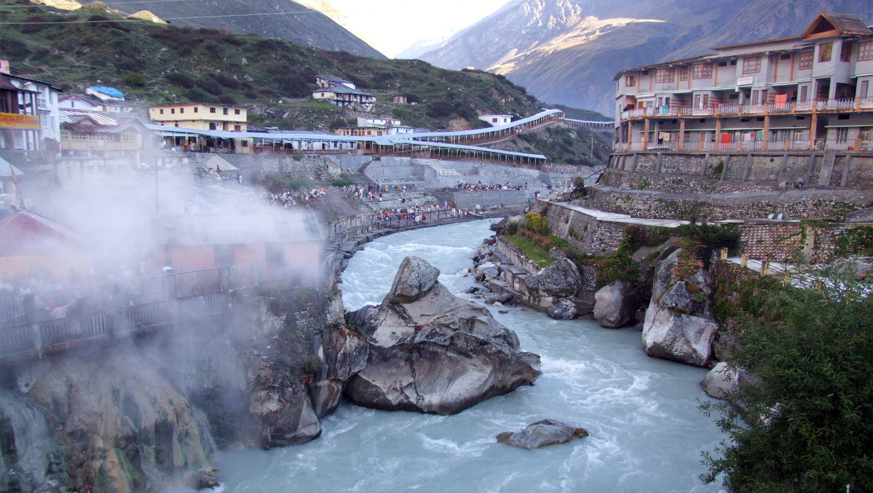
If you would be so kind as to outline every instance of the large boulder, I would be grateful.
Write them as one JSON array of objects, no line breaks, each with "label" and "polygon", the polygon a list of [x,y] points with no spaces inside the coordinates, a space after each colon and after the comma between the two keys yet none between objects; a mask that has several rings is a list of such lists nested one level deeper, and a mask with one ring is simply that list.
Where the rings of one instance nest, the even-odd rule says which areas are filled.
[{"label": "large boulder", "polygon": [[536,287],[545,294],[550,296],[562,298],[574,296],[583,286],[583,279],[575,263],[570,260],[565,258],[557,261],[545,268],[535,275],[531,277],[530,284]]},{"label": "large boulder", "polygon": [[623,280],[618,280],[596,291],[595,296],[594,317],[603,328],[619,328],[629,323],[634,317],[641,304],[641,299],[638,289],[630,282]]},{"label": "large boulder", "polygon": [[707,270],[687,259],[680,263],[682,252],[680,248],[658,264],[653,285],[651,303],[646,311],[642,335],[644,351],[650,356],[673,360],[696,366],[708,366],[713,356],[713,343],[719,327],[712,316],[709,298],[710,291],[709,274]]},{"label": "large boulder", "polygon": [[[454,296],[437,281],[415,301],[397,302],[392,290],[380,306],[369,306],[350,314],[349,321],[370,336],[368,366],[350,378],[344,393],[353,401],[362,406],[386,410],[405,410],[439,414],[454,414],[491,397],[509,392],[522,385],[531,385],[540,374],[539,356],[519,350],[518,338],[514,333],[498,323],[484,307]],[[404,261],[396,279],[415,279],[421,277],[409,270],[433,268],[423,261]]]},{"label": "large boulder", "polygon": [[555,420],[547,419],[532,424],[520,432],[505,432],[497,435],[497,442],[529,450],[541,448],[547,446],[565,443],[575,439],[583,438],[589,436],[588,431],[583,428],[575,428]]},{"label": "large boulder", "polygon": [[419,257],[406,257],[402,262],[398,274],[395,278],[388,296],[392,302],[403,303],[413,302],[419,299],[436,283],[441,272]]},{"label": "large boulder", "polygon": [[650,356],[672,360],[691,365],[704,367],[709,365],[712,353],[712,342],[719,325],[711,319],[677,313],[669,309],[654,310],[650,308],[647,312],[643,332],[643,337],[645,352]]},{"label": "large boulder", "polygon": [[577,305],[572,298],[563,298],[548,308],[547,311],[548,316],[557,320],[572,320],[578,317],[579,313],[578,312]]}]

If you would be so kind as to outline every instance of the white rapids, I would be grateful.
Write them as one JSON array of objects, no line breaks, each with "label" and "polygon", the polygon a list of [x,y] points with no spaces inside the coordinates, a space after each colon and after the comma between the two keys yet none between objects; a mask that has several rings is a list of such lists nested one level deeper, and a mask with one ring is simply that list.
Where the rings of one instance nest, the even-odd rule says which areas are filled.
[{"label": "white rapids", "polygon": [[[541,354],[543,374],[535,385],[492,399],[459,414],[445,417],[402,412],[380,412],[344,403],[336,413],[323,421],[324,435],[310,444],[268,451],[242,450],[224,453],[215,460],[223,472],[225,492],[405,492],[522,492],[545,491],[629,492],[691,492],[720,491],[720,485],[704,485],[697,477],[705,471],[700,453],[713,450],[723,438],[712,419],[698,411],[699,402],[709,400],[698,387],[707,370],[647,357],[641,349],[641,334],[633,329],[607,330],[590,321],[556,321],[534,311],[507,306],[505,315],[490,307],[497,320],[518,333],[523,350]],[[459,297],[476,282],[471,276],[463,277],[457,273],[472,266],[471,258],[483,239],[490,235],[489,222],[481,221],[400,233],[379,239],[355,255],[343,276],[344,301],[348,311],[382,301],[403,258],[410,255],[420,256],[441,270],[440,281]],[[515,431],[547,417],[589,430],[591,437],[531,452],[496,443],[495,436],[504,431]]]}]

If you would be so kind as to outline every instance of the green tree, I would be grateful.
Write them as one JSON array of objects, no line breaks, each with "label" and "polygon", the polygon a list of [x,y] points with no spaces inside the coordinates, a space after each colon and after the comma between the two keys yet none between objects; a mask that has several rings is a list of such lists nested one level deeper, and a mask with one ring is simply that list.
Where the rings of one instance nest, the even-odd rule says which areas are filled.
[{"label": "green tree", "polygon": [[728,397],[728,404],[702,407],[709,412],[714,407],[724,412],[717,423],[730,437],[713,455],[705,454],[705,461],[710,471],[701,478],[712,483],[723,473],[725,485],[732,492],[798,491],[873,491],[873,343],[873,296],[864,296],[866,286],[855,281],[853,274],[829,274],[823,282],[812,283],[817,288],[799,289],[789,286],[768,291],[747,316],[737,335],[740,344],[731,364],[752,371],[757,383],[744,385]]}]

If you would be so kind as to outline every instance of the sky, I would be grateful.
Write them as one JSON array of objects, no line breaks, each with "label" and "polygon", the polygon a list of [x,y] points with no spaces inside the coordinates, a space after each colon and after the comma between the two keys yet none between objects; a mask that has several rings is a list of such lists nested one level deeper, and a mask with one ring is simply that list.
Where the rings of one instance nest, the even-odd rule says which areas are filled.
[{"label": "sky", "polygon": [[432,38],[448,31],[455,32],[471,25],[494,12],[510,0],[328,0],[328,2],[344,14],[352,31],[362,36],[378,50],[387,56],[393,57],[417,41]]}]

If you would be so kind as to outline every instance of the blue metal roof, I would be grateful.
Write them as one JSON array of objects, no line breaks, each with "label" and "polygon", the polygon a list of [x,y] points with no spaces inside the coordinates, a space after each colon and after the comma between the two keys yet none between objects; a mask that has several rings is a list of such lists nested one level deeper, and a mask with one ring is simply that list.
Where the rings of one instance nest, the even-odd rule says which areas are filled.
[{"label": "blue metal roof", "polygon": [[124,99],[125,97],[124,93],[114,88],[103,86],[92,86],[88,88],[97,91],[112,97]]}]

